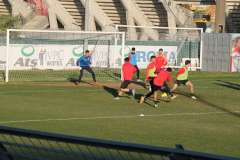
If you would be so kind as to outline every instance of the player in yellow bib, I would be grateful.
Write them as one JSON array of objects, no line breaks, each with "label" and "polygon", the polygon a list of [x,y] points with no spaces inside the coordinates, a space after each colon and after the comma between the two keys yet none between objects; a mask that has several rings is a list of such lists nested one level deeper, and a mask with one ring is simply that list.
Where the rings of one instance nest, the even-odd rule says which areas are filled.
[{"label": "player in yellow bib", "polygon": [[197,99],[196,98],[194,95],[194,86],[190,80],[188,78],[189,73],[188,68],[190,67],[191,63],[191,61],[190,60],[186,60],[185,62],[185,66],[179,69],[177,73],[176,80],[176,84],[175,82],[174,86],[171,91],[172,91],[176,90],[178,86],[183,85],[187,86],[189,89],[191,94],[191,98],[193,99]]}]

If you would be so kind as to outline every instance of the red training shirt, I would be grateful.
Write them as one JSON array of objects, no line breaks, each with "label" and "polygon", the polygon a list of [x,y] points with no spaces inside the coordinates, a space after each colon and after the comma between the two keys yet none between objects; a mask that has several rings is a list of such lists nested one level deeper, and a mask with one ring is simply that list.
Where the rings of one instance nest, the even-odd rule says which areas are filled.
[{"label": "red training shirt", "polygon": [[158,72],[167,65],[167,58],[163,55],[161,56],[156,56],[156,68],[157,72]]},{"label": "red training shirt", "polygon": [[158,74],[156,78],[154,80],[154,85],[159,86],[163,86],[166,81],[170,82],[171,80],[172,82],[172,77],[170,73],[164,70],[161,70]]},{"label": "red training shirt", "polygon": [[128,62],[125,62],[122,67],[123,76],[123,80],[132,80],[132,78],[134,74],[137,70],[136,69],[133,65]]}]

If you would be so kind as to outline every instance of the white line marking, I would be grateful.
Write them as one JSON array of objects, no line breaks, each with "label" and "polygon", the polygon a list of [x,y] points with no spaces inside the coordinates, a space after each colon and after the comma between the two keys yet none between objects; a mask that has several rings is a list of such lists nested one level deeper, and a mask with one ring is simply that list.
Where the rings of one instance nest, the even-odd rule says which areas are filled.
[{"label": "white line marking", "polygon": [[[47,119],[25,120],[7,121],[0,121],[0,124],[4,124],[19,123],[37,122],[41,122],[56,121],[63,121],[80,120],[88,120],[105,119],[121,119],[136,118],[153,117],[161,117],[178,116],[197,116],[206,115],[223,114],[231,114],[227,112],[203,112],[201,113],[193,112],[191,113],[172,113],[160,114],[146,115],[142,116],[138,115],[129,115],[123,116],[125,115],[115,116],[103,116],[87,117],[83,117],[69,118],[65,118]],[[232,111],[232,113],[240,113],[240,111]]]}]

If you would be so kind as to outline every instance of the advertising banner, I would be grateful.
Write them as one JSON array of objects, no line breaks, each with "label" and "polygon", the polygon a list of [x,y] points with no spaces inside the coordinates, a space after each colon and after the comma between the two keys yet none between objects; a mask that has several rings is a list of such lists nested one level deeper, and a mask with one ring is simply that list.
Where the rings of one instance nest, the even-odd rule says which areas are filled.
[{"label": "advertising banner", "polygon": [[231,57],[230,64],[231,72],[240,72],[240,34],[232,34],[232,44]]},{"label": "advertising banner", "polygon": [[[74,69],[78,68],[76,65],[77,60],[83,55],[84,51],[84,45],[38,45],[12,44],[9,48],[9,69],[12,70],[40,69],[51,69],[55,70],[70,69]],[[92,57],[92,67],[109,68],[120,68],[122,63],[121,53],[122,49],[120,45],[116,48],[112,45],[89,45],[88,49],[94,51]],[[124,50],[124,57],[128,56],[130,52],[132,47],[136,48],[137,61],[140,68],[146,68],[149,62],[150,57],[156,53],[159,49],[163,47],[164,53],[167,57],[169,61],[169,65],[173,65],[176,64],[177,58],[177,46],[126,46]],[[0,65],[5,63],[6,59],[5,54],[5,47],[0,47],[1,54],[0,55]]]}]

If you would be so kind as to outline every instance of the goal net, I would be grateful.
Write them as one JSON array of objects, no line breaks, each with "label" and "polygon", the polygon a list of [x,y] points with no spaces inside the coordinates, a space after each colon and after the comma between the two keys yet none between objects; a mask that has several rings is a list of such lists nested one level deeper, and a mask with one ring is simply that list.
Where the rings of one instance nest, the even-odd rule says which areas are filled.
[{"label": "goal net", "polygon": [[[123,50],[120,49],[124,46],[124,39],[125,33],[121,32],[96,32],[74,31],[61,31],[39,30],[21,30],[11,29],[7,31],[6,67],[5,78],[6,81],[55,81],[78,80],[80,67],[76,65],[79,58],[84,55],[85,50],[89,50],[92,52],[91,61],[91,66],[96,75],[97,80],[112,80],[121,79],[121,69]],[[92,80],[91,74],[84,70],[84,75],[82,80]]]},{"label": "goal net", "polygon": [[136,49],[136,53],[138,58],[138,64],[140,68],[146,68],[149,58],[153,55],[161,48],[163,49],[164,53],[168,60],[168,66],[174,68],[178,68],[182,66],[186,60],[191,60],[191,69],[202,69],[202,34],[203,30],[200,28],[181,28],[159,27],[138,26],[122,25],[116,25],[116,31],[121,31],[126,33],[126,41],[125,50],[129,50],[133,47],[137,48]]}]

